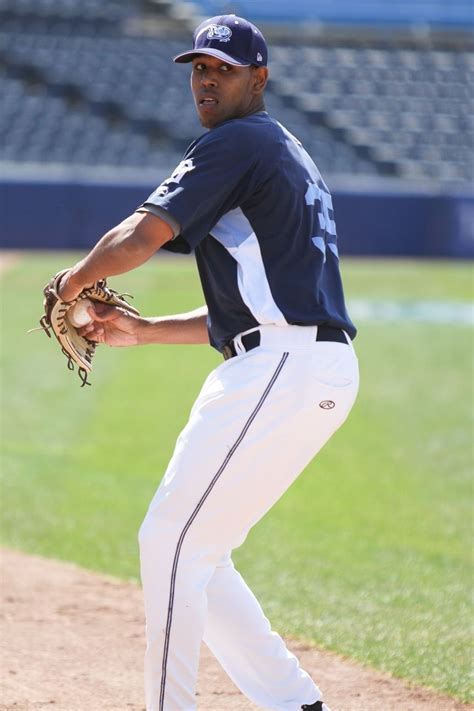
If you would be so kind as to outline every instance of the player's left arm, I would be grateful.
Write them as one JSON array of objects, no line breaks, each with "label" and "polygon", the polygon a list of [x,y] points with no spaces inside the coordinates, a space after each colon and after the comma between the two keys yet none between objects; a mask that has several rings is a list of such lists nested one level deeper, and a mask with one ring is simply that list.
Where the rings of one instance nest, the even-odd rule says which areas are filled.
[{"label": "player's left arm", "polygon": [[99,279],[124,273],[136,268],[145,262],[167,242],[173,238],[174,234],[170,225],[159,217],[150,213],[136,212],[106,233],[84,259],[80,260],[63,278],[59,290],[60,298],[65,301],[70,301],[76,298],[84,288],[93,284]]},{"label": "player's left arm", "polygon": [[209,344],[207,321],[208,311],[206,305],[187,313],[145,318],[116,307],[100,303],[92,305],[88,310],[93,321],[78,330],[80,334],[88,339],[98,343],[104,343],[110,346],[125,346],[155,344]]}]

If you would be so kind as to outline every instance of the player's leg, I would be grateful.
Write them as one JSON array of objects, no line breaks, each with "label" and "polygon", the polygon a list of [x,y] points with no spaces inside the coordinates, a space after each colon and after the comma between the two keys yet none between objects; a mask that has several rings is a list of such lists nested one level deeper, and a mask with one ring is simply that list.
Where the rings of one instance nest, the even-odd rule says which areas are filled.
[{"label": "player's leg", "polygon": [[312,703],[322,697],[320,691],[312,679],[301,667],[297,659],[287,648],[280,636],[274,632],[259,603],[227,555],[216,568],[207,588],[208,610],[204,640],[229,676],[240,690],[255,703],[264,708],[275,709],[293,707],[296,700]]},{"label": "player's leg", "polygon": [[[143,524],[140,537],[142,567],[147,623],[147,708],[186,711],[193,708],[199,644],[204,632],[206,612],[206,588],[222,555],[237,545],[250,529],[284,492],[311,458],[347,416],[357,391],[356,371],[349,349],[339,344],[321,344],[318,353],[288,353],[262,351],[229,361],[214,372],[208,380],[191,414],[190,421],[180,437],[170,466]],[[275,708],[292,710],[296,704],[312,702],[303,686],[291,701],[287,694]],[[323,410],[317,405],[330,396],[336,404],[335,409]]]},{"label": "player's leg", "polygon": [[[226,465],[231,443],[238,441],[242,428],[255,406],[254,386],[258,389],[258,375],[251,378],[252,386],[239,396],[237,383],[221,382],[222,365],[208,377],[192,409],[188,423],[178,438],[173,456],[158,490],[151,503],[139,533],[141,571],[145,608],[147,647],[145,657],[145,686],[147,711],[190,711],[195,708],[195,690],[200,649],[207,611],[206,588],[218,562],[230,545],[223,543],[218,531],[207,522],[203,523],[202,508],[210,503],[208,499]],[[221,512],[217,505],[216,514],[222,528]]]},{"label": "player's leg", "polygon": [[[267,412],[256,425],[255,436],[260,445],[252,452],[251,463],[252,481],[247,492],[252,501],[248,508],[259,507],[261,516],[286,490],[310,460],[342,423],[350,410],[356,395],[358,384],[355,359],[339,345],[328,344],[318,349],[315,364],[307,363],[303,355],[290,351],[288,382],[294,385],[293,395],[300,403],[297,407],[286,389],[285,377],[280,384],[280,392],[291,413],[280,422]],[[204,639],[229,675],[240,689],[256,703],[266,708],[290,711],[304,704],[311,704],[322,697],[319,689],[287,649],[282,639],[273,632],[258,602],[227,556],[217,568],[207,587],[208,613]],[[248,455],[246,442],[236,457],[235,464],[243,469]],[[266,417],[273,421],[273,437],[258,436],[267,428]],[[246,477],[240,474],[241,486],[245,486]],[[272,402],[276,410],[279,402]]]}]

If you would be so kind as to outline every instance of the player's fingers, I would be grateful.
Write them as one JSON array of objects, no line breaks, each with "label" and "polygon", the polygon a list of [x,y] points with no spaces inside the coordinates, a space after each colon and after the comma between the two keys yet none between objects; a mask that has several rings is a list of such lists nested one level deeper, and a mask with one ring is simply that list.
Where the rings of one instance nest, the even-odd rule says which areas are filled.
[{"label": "player's fingers", "polygon": [[119,308],[112,306],[99,302],[95,302],[88,308],[88,312],[91,318],[96,322],[103,322],[112,320],[123,314]]},{"label": "player's fingers", "polygon": [[74,285],[72,276],[73,270],[71,267],[60,279],[58,287],[58,295],[61,300],[68,302],[72,301],[78,297],[82,290],[86,287],[92,286],[92,284],[80,285],[81,286]]},{"label": "player's fingers", "polygon": [[99,323],[93,321],[78,329],[78,334],[88,339],[99,342],[103,338],[105,330],[103,326]]}]

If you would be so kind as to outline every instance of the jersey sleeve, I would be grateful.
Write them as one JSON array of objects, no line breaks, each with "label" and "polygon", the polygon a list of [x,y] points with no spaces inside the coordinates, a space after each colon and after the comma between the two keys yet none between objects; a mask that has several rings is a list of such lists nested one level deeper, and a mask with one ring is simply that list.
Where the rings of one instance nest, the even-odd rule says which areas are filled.
[{"label": "jersey sleeve", "polygon": [[250,195],[261,178],[259,167],[258,153],[252,133],[229,122],[209,132],[192,144],[181,162],[173,172],[148,198],[143,205],[143,209],[153,212],[155,208],[167,211],[177,226],[175,231],[176,251],[183,251],[183,240],[190,249],[194,249],[201,240],[206,237],[223,214],[236,207]]}]

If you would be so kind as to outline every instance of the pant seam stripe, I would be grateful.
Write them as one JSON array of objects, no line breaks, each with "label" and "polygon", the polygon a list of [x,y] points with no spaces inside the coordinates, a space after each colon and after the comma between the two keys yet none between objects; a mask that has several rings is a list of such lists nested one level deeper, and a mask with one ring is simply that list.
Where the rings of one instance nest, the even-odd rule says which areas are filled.
[{"label": "pant seam stripe", "polygon": [[185,536],[216,483],[224,471],[233,455],[244,438],[253,421],[266,400],[284,365],[290,353],[285,352],[282,357],[273,375],[265,389],[260,399],[244,426],[239,436],[225,458],[223,462],[211,481],[185,525],[179,537],[175,553],[171,574],[170,591],[163,656],[162,669],[162,676],[160,690],[159,711],[164,711],[164,702],[169,644],[173,612],[173,608],[176,576],[180,553]]}]

